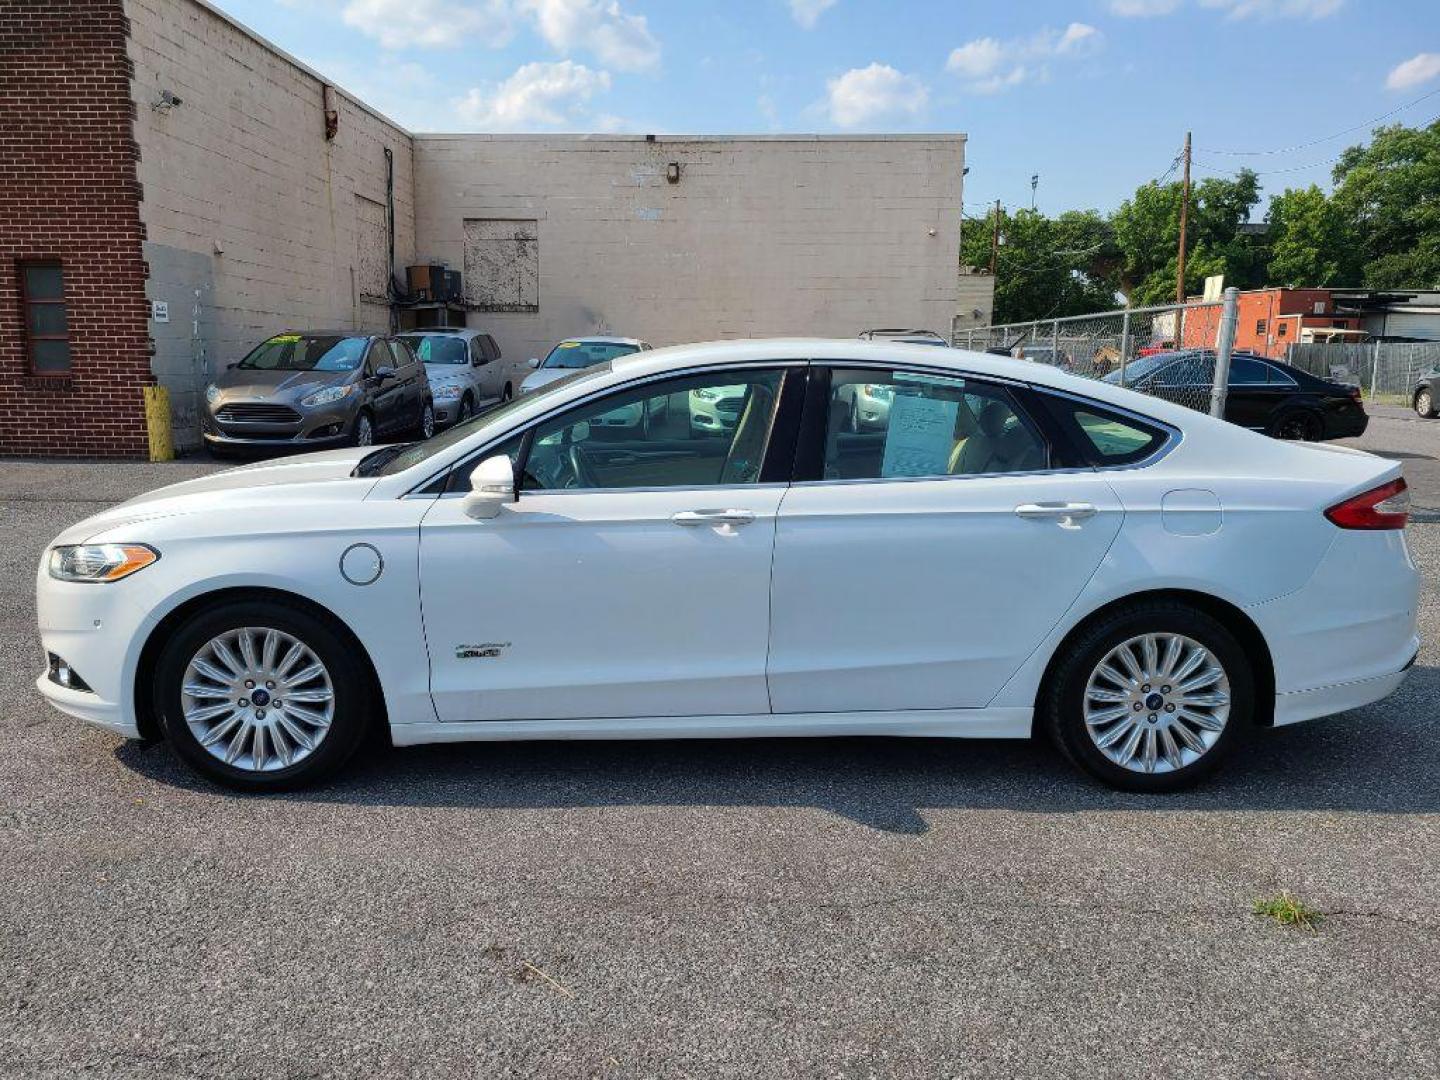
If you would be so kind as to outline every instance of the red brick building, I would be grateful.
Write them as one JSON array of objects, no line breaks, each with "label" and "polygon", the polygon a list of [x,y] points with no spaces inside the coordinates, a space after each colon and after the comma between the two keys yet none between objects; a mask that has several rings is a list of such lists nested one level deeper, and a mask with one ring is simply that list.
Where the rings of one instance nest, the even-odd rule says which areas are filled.
[{"label": "red brick building", "polygon": [[[1325,340],[1330,337],[1346,340],[1364,340],[1362,315],[1353,309],[1337,307],[1334,291],[1329,289],[1305,289],[1274,288],[1244,291],[1239,294],[1236,350],[1283,360],[1290,345],[1306,340]],[[1187,321],[1185,346],[1214,348],[1214,320]]]},{"label": "red brick building", "polygon": [[128,25],[120,0],[0,0],[0,319],[0,449],[17,454],[142,456],[147,448],[141,388],[152,382],[140,211],[127,41]]}]

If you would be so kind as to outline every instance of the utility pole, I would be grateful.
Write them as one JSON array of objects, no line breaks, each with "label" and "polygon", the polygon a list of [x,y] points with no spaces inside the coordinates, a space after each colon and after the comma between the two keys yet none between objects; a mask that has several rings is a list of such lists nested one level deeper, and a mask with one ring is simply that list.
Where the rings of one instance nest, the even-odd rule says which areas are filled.
[{"label": "utility pole", "polygon": [[995,203],[992,238],[992,245],[989,271],[991,276],[996,275],[1000,232],[1001,201],[997,199]]},{"label": "utility pole", "polygon": [[[1178,264],[1177,272],[1176,299],[1177,304],[1184,304],[1186,299],[1185,280],[1188,214],[1191,192],[1191,158],[1192,136],[1188,131],[1184,141],[1182,201],[1180,210]],[[1176,347],[1181,347],[1177,338]]]},{"label": "utility pole", "polygon": [[1032,200],[1031,208],[1033,212],[1036,208],[1036,193],[1040,179],[1039,174],[1033,174],[1031,178]]}]

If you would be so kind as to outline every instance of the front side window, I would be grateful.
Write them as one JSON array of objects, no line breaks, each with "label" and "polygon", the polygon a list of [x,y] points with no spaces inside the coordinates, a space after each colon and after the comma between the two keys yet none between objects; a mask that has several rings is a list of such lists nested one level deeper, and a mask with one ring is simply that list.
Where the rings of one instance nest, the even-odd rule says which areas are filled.
[{"label": "front side window", "polygon": [[[529,491],[719,486],[758,483],[779,402],[783,371],[778,369],[748,370],[679,377],[616,392],[536,426],[523,467],[521,488]],[[496,450],[518,460],[520,438]]]},{"label": "front side window", "polygon": [[351,371],[359,367],[366,350],[368,339],[363,337],[345,337],[330,335],[281,334],[271,338],[257,346],[237,366],[242,369],[279,370]]},{"label": "front side window", "polygon": [[896,371],[837,369],[832,372],[822,471],[824,479],[876,479],[970,475],[1033,471],[1048,467],[1048,446],[1006,389],[957,377]]},{"label": "front side window", "polygon": [[20,269],[27,349],[31,370],[38,374],[64,374],[72,367],[62,266],[55,262],[23,263]]}]

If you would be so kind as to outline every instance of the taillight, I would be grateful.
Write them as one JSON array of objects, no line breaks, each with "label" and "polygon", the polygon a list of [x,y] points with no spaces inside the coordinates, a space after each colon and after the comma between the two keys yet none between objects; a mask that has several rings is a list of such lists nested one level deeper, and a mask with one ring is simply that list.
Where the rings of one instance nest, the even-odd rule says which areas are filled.
[{"label": "taillight", "polygon": [[1405,479],[1399,478],[1348,499],[1326,510],[1324,515],[1335,525],[1347,529],[1370,530],[1403,529],[1407,523],[1410,499]]},{"label": "taillight", "polygon": [[1349,396],[1357,405],[1363,402],[1361,387],[1356,386],[1350,386],[1348,389]]}]

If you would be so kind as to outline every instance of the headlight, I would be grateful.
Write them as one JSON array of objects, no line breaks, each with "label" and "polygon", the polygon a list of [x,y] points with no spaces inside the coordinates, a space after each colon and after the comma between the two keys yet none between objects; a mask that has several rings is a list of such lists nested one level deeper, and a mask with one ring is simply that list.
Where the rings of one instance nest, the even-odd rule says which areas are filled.
[{"label": "headlight", "polygon": [[863,391],[865,395],[876,399],[889,400],[893,395],[892,387],[887,385],[867,384],[863,386]]},{"label": "headlight", "polygon": [[341,400],[355,391],[357,385],[352,383],[341,386],[326,387],[302,399],[300,404],[307,407],[314,407],[333,403]]},{"label": "headlight", "polygon": [[145,544],[98,544],[94,545],[67,545],[53,548],[50,553],[48,567],[50,576],[63,581],[94,583],[117,581],[142,569],[159,559],[159,553]]},{"label": "headlight", "polygon": [[437,400],[450,400],[459,398],[462,396],[464,388],[458,384],[442,384],[432,388],[433,397]]},{"label": "headlight", "polygon": [[212,383],[207,386],[205,392],[205,397],[207,402],[212,404],[216,401],[220,394],[220,389],[217,385]]},{"label": "headlight", "polygon": [[700,388],[692,391],[692,394],[698,399],[707,401],[716,400],[719,395],[717,390],[710,388]]}]

